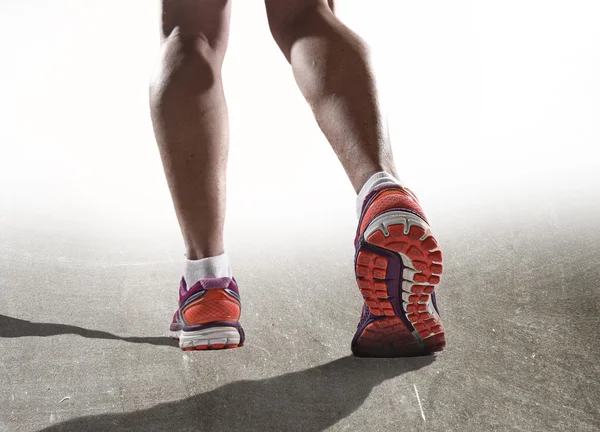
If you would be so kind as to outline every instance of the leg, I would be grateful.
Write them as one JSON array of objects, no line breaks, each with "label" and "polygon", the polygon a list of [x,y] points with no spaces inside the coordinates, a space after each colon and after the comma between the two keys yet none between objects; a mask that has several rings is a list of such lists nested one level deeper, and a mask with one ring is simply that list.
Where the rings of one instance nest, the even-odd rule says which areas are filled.
[{"label": "leg", "polygon": [[369,64],[367,47],[360,38],[338,20],[332,10],[333,2],[325,0],[265,0],[272,34],[291,65],[298,85],[309,103],[321,128],[338,156],[359,196],[357,201],[359,221],[355,243],[355,272],[359,288],[365,301],[360,322],[351,345],[354,355],[373,357],[415,356],[440,351],[445,347],[445,335],[439,314],[434,289],[440,280],[442,255],[417,199],[411,192],[397,184],[390,143],[377,100],[374,77]]},{"label": "leg", "polygon": [[183,350],[233,348],[244,345],[244,334],[240,324],[240,299],[236,281],[230,276],[223,245],[223,231],[225,211],[225,188],[228,151],[228,116],[221,78],[221,69],[227,46],[231,0],[162,0],[162,44],[159,63],[152,81],[150,92],[152,118],[162,161],[187,250],[186,273],[180,284],[179,308],[173,318],[170,328],[171,336],[178,339]]},{"label": "leg", "polygon": [[162,0],[162,43],[159,63],[152,81],[150,92],[152,119],[163,165],[186,246],[188,259],[193,260],[219,255],[224,252],[223,235],[225,211],[226,169],[228,153],[228,116],[221,78],[221,68],[227,47],[230,15],[230,0]]},{"label": "leg", "polygon": [[335,13],[335,0],[328,0],[328,5],[332,12]]},{"label": "leg", "polygon": [[333,0],[265,0],[271,31],[275,40],[290,63],[296,80],[303,94],[311,106],[317,121],[341,162],[357,193],[373,173],[384,171],[392,175],[396,175],[387,129],[378,103],[375,82],[368,57],[368,49],[365,43],[333,14]]}]

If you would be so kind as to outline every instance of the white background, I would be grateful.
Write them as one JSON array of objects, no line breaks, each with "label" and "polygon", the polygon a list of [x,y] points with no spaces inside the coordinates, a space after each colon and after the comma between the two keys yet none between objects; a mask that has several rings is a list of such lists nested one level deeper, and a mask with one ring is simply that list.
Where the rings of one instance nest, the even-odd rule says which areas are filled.
[{"label": "white background", "polygon": [[[338,0],[340,17],[372,45],[389,118],[395,155],[402,179],[420,196],[426,208],[440,220],[445,214],[471,210],[495,197],[521,197],[523,202],[558,188],[570,194],[599,184],[600,104],[600,1],[389,1]],[[4,230],[25,227],[144,235],[148,230],[178,236],[178,229],[151,128],[148,104],[148,84],[158,49],[158,3],[145,0],[26,0],[0,0],[0,221]],[[227,225],[228,236],[265,229],[303,231],[315,226],[330,228],[354,223],[354,193],[339,163],[317,127],[294,81],[289,66],[270,37],[263,2],[256,0],[234,0],[230,46],[223,70],[232,128]]]}]

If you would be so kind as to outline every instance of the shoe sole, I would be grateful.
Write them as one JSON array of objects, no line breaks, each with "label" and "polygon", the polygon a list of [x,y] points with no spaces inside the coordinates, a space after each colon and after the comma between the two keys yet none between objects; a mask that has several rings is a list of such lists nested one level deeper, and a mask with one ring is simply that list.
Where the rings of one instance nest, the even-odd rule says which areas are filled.
[{"label": "shoe sole", "polygon": [[183,351],[204,350],[216,350],[237,348],[245,345],[240,342],[241,338],[240,331],[236,327],[214,327],[200,330],[190,331],[181,330],[176,332],[171,332],[169,337],[179,340],[179,346]]},{"label": "shoe sole", "polygon": [[445,332],[438,313],[432,304],[432,295],[440,281],[443,268],[442,263],[442,254],[428,224],[421,218],[410,212],[398,210],[392,210],[376,217],[366,228],[355,261],[355,268],[358,286],[371,313],[375,315],[362,330],[353,349],[355,355],[363,357],[397,357],[427,355],[442,350],[446,344]]}]

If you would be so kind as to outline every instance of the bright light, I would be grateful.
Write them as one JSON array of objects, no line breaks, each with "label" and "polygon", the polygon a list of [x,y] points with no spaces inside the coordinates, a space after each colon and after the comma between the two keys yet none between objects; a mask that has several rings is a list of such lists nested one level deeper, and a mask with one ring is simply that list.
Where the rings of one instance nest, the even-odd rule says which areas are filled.
[{"label": "bright light", "polygon": [[[370,9],[363,0],[340,1],[339,15],[372,45],[389,118],[396,159],[403,177],[434,212],[448,205],[468,210],[471,198],[456,193],[464,189],[477,198],[501,189],[525,197],[570,181],[574,188],[599,181],[600,57],[599,3],[595,1],[414,2],[380,1]],[[0,4],[0,34],[4,42],[0,86],[0,183],[1,221],[6,226],[57,224],[68,228],[81,227],[105,232],[147,230],[178,232],[149,119],[147,86],[158,48],[158,4],[145,1],[109,1],[97,2],[29,0],[25,2],[5,1]],[[354,192],[295,85],[290,69],[270,37],[262,1],[234,1],[230,47],[223,71],[232,127],[231,157],[229,166],[228,229],[233,234],[252,228],[287,224],[303,231],[317,225],[329,228],[354,224]]]}]

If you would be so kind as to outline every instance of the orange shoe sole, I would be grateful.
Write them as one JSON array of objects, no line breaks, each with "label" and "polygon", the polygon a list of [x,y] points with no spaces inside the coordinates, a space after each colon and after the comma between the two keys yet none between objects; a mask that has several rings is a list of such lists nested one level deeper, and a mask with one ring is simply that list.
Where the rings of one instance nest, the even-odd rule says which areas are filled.
[{"label": "orange shoe sole", "polygon": [[353,343],[354,355],[365,357],[393,357],[426,355],[443,350],[446,344],[445,332],[433,296],[443,270],[442,254],[428,224],[417,216],[409,212],[395,210],[376,217],[366,228],[360,243],[355,261],[357,282],[370,316],[357,331]]}]

